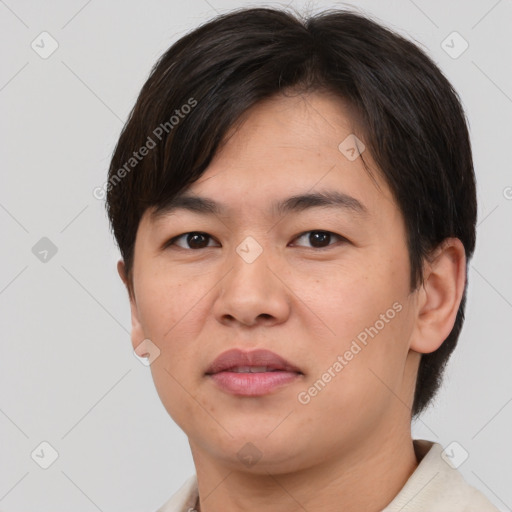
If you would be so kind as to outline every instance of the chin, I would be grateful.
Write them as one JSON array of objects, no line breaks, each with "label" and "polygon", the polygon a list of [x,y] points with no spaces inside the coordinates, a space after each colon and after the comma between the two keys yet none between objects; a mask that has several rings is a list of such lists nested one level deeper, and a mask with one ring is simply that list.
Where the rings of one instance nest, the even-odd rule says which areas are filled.
[{"label": "chin", "polygon": [[296,471],[304,462],[304,451],[308,446],[302,446],[292,441],[295,436],[287,435],[288,445],[278,438],[272,440],[267,437],[268,431],[255,437],[245,434],[239,437],[226,439],[224,443],[215,443],[209,451],[212,456],[218,460],[222,460],[232,471],[242,471],[254,474],[282,474]]}]

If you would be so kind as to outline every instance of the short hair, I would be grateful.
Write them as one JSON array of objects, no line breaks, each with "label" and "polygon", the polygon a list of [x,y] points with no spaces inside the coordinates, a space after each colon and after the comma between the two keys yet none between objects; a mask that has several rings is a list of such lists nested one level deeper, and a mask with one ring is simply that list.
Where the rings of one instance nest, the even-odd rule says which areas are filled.
[{"label": "short hair", "polygon": [[[331,92],[351,106],[358,117],[359,134],[391,191],[404,219],[411,271],[410,280],[411,292],[423,283],[423,264],[444,239],[454,236],[462,241],[466,255],[466,268],[475,248],[477,207],[475,179],[469,135],[464,112],[457,93],[433,61],[415,44],[364,15],[346,10],[327,10],[309,17],[273,8],[242,8],[216,17],[177,40],[157,61],[143,87],[122,131],[112,156],[106,190],[106,206],[111,226],[125,264],[130,296],[133,292],[132,272],[135,240],[139,222],[146,209],[160,210],[180,192],[199,178],[244,112],[262,100],[289,92]],[[440,386],[445,366],[456,344],[463,324],[467,281],[453,328],[438,350],[421,355],[411,416],[417,416],[432,400]]]}]

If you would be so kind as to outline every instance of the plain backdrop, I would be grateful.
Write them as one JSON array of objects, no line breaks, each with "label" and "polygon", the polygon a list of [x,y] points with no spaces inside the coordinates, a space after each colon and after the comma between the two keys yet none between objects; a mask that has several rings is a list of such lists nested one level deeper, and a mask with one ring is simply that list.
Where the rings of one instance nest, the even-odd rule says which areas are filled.
[{"label": "plain backdrop", "polygon": [[[156,511],[194,471],[186,436],[167,415],[156,393],[149,370],[133,354],[129,336],[130,324],[128,298],[115,269],[119,254],[109,229],[103,201],[93,197],[93,189],[105,183],[108,164],[119,133],[154,62],[175,40],[213,16],[244,5],[285,5],[277,2],[259,3],[223,0],[143,1],[55,0],[51,2],[0,0],[0,30],[3,50],[0,72],[0,96],[2,133],[0,207],[2,262],[0,269],[1,350],[0,363],[0,511]],[[511,1],[369,0],[344,2],[291,2],[295,8],[309,13],[336,6],[366,13],[419,44],[441,68],[461,96],[469,120],[478,185],[479,217],[476,252],[470,266],[467,318],[458,346],[448,365],[444,385],[434,405],[413,426],[414,436],[462,448],[469,456],[458,468],[470,483],[483,491],[503,512],[512,508],[512,394],[510,321],[512,314],[512,178],[510,155],[512,113]],[[40,467],[56,458],[47,469]]]}]

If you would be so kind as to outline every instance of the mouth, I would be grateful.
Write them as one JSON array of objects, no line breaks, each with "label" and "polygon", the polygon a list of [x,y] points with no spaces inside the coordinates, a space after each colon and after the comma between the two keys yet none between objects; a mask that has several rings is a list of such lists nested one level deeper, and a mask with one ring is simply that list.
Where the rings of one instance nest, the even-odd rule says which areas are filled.
[{"label": "mouth", "polygon": [[258,373],[273,372],[286,371],[283,369],[278,369],[265,366],[236,366],[238,367],[233,367],[222,371],[237,373]]},{"label": "mouth", "polygon": [[231,349],[217,357],[205,373],[221,390],[230,394],[241,396],[259,396],[271,393],[303,377],[304,373],[297,367],[278,355],[268,350],[244,351],[237,349]]}]

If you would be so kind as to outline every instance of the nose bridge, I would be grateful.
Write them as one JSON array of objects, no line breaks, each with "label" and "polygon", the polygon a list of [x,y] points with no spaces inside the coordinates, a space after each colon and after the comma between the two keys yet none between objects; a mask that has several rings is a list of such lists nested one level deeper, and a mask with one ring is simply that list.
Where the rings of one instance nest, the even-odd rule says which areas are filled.
[{"label": "nose bridge", "polygon": [[270,256],[270,248],[262,242],[264,237],[260,237],[261,243],[253,236],[246,236],[236,247],[229,259],[231,270],[223,281],[222,287],[214,308],[217,318],[221,321],[228,319],[251,325],[256,322],[258,318],[273,319],[273,321],[281,321],[287,316],[288,303],[283,284],[276,277],[271,269],[275,259]]},{"label": "nose bridge", "polygon": [[229,281],[229,286],[237,289],[241,287],[244,296],[248,298],[264,291],[270,283],[268,274],[271,273],[268,267],[269,261],[269,248],[260,235],[260,243],[254,236],[248,235],[235,248],[235,250],[230,259],[233,267]]}]

